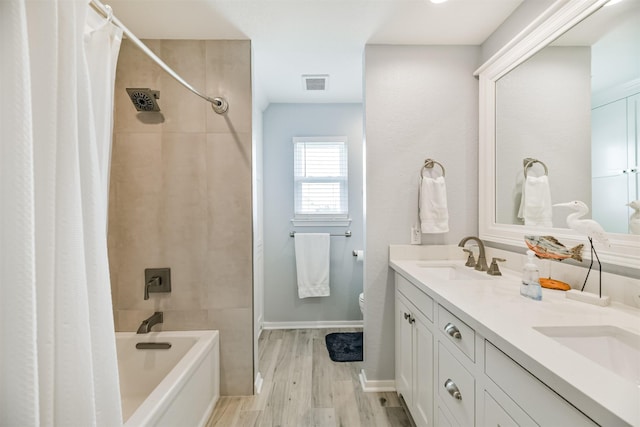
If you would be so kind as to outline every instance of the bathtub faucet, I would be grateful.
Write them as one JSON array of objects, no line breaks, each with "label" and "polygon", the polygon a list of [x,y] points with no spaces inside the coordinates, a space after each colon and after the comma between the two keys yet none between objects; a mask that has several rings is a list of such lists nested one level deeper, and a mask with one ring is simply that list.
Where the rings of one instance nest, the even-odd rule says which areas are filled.
[{"label": "bathtub faucet", "polygon": [[154,325],[159,323],[163,323],[163,312],[155,312],[152,316],[142,321],[142,322],[137,331],[138,334],[142,334],[149,333],[151,329]]}]

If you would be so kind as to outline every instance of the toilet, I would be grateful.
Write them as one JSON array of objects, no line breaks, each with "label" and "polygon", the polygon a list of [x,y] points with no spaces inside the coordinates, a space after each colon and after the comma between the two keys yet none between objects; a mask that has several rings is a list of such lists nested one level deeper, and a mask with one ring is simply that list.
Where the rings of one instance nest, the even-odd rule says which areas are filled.
[{"label": "toilet", "polygon": [[360,309],[362,314],[364,314],[364,295],[365,294],[361,293],[359,295],[359,303]]}]

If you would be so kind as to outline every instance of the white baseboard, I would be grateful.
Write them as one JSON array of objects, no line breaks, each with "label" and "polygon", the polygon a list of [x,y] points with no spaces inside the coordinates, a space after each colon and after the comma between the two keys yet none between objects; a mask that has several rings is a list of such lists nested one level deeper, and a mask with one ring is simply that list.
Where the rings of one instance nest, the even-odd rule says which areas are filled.
[{"label": "white baseboard", "polygon": [[263,322],[262,327],[264,329],[309,329],[332,328],[363,328],[363,320],[348,321],[302,321],[280,322]]},{"label": "white baseboard", "polygon": [[257,339],[259,339],[261,335],[264,328],[264,322],[262,317],[259,319],[254,326],[257,330]]},{"label": "white baseboard", "polygon": [[395,380],[377,380],[379,381],[371,380],[367,380],[366,375],[364,369],[362,369],[359,375],[360,382],[363,392],[392,392],[396,391]]},{"label": "white baseboard", "polygon": [[257,372],[254,384],[254,394],[256,394],[256,395],[261,393],[261,391],[263,383],[263,377],[262,377],[260,372]]}]

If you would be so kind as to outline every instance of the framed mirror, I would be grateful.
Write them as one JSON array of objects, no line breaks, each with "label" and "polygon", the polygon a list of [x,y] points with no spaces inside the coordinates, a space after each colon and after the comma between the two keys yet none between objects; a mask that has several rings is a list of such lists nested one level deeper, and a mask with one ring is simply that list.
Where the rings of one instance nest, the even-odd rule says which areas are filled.
[{"label": "framed mirror", "polygon": [[[604,227],[610,237],[611,247],[595,244],[602,262],[633,268],[640,267],[640,235],[632,234],[629,220],[634,211],[627,204],[640,198],[638,173],[640,118],[640,3],[636,0],[558,0],[541,16],[494,56],[476,72],[480,80],[479,225],[480,237],[486,240],[524,248],[523,235],[529,234],[554,236],[567,246],[585,242],[586,238],[567,228],[566,217],[572,211],[550,205],[581,199],[591,210],[584,218],[594,218]],[[525,199],[522,194],[533,183],[544,184],[542,209],[526,209],[532,198]]]}]

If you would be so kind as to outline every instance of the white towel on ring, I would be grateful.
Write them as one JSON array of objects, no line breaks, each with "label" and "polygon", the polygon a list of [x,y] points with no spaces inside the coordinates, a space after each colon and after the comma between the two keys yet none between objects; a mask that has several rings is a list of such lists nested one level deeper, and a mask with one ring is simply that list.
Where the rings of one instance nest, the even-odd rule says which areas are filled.
[{"label": "white towel on ring", "polygon": [[448,218],[448,213],[445,178],[442,176],[436,178],[426,177],[421,177],[419,204],[419,215],[421,223],[421,233],[444,233],[449,231]]},{"label": "white towel on ring", "polygon": [[525,225],[536,226],[552,227],[552,206],[548,176],[544,175],[539,177],[528,175],[523,182],[521,202],[518,214],[518,218],[523,219]]},{"label": "white towel on ring", "polygon": [[321,297],[330,295],[329,281],[330,273],[330,235],[327,233],[294,233],[296,265],[298,286],[298,295],[300,299],[310,297]]}]

